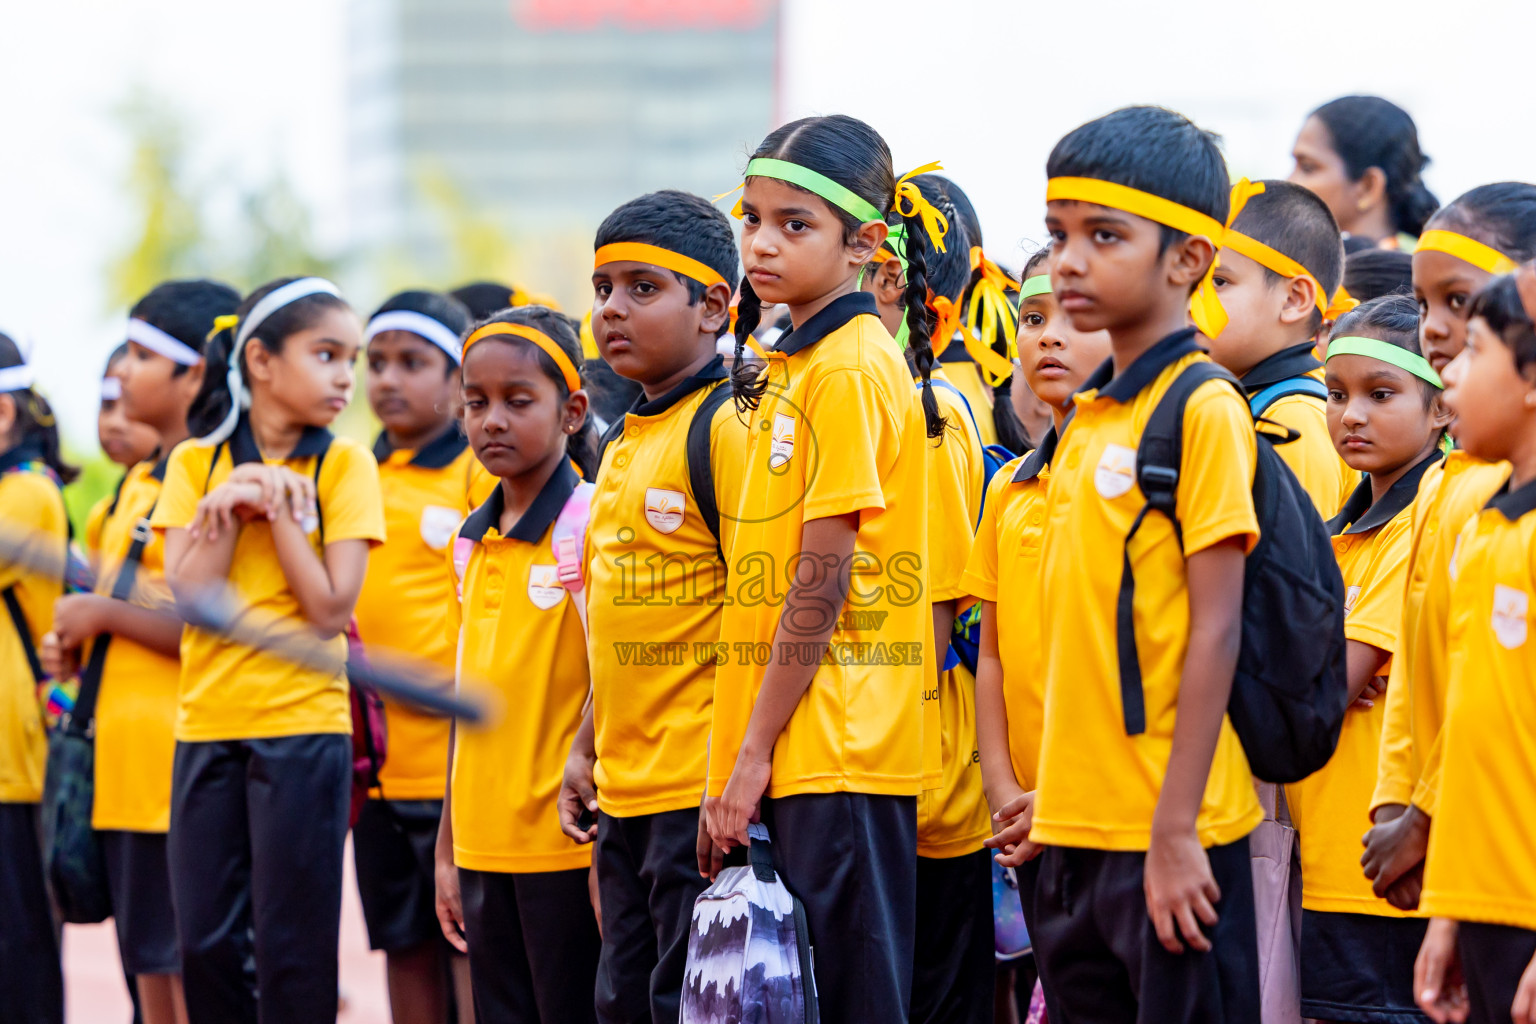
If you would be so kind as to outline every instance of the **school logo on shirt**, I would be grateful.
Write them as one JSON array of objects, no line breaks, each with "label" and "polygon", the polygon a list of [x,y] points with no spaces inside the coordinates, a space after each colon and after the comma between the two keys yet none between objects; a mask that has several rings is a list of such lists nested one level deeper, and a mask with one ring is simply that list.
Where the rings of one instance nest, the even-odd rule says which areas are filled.
[{"label": "school logo on shirt", "polygon": [[1522,646],[1527,638],[1528,626],[1529,598],[1526,592],[1502,585],[1495,585],[1492,612],[1492,628],[1500,644],[1507,649],[1514,650]]},{"label": "school logo on shirt", "polygon": [[794,454],[796,421],[793,417],[783,414],[775,414],[772,435],[769,464],[769,469],[778,469],[786,464]]},{"label": "school logo on shirt", "polygon": [[662,534],[671,534],[677,531],[684,521],[685,507],[685,497],[680,491],[658,488],[646,488],[644,513],[647,522]]},{"label": "school logo on shirt", "polygon": [[1361,586],[1349,586],[1346,591],[1346,597],[1344,605],[1344,613],[1346,617],[1351,614],[1360,595],[1361,591]]},{"label": "school logo on shirt", "polygon": [[549,610],[558,605],[565,598],[566,590],[560,581],[557,566],[535,564],[530,566],[528,581],[528,595],[531,602],[540,610]]},{"label": "school logo on shirt", "polygon": [[1096,489],[1101,496],[1111,500],[1126,494],[1135,483],[1136,453],[1132,448],[1112,443],[1107,444],[1095,470],[1094,481]]},{"label": "school logo on shirt", "polygon": [[463,516],[459,510],[442,506],[428,505],[423,508],[420,520],[420,533],[423,540],[431,550],[443,550],[454,535]]}]

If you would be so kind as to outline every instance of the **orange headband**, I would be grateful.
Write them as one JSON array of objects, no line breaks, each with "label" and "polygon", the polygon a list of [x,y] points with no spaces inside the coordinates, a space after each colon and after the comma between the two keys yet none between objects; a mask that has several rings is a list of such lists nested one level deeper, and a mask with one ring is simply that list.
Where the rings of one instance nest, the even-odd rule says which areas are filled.
[{"label": "orange headband", "polygon": [[620,242],[602,246],[595,253],[594,270],[610,262],[631,261],[649,264],[673,271],[707,286],[727,283],[719,273],[701,262],[664,248],[644,243]]},{"label": "orange headband", "polygon": [[563,375],[568,391],[573,393],[581,389],[582,384],[576,368],[568,355],[551,338],[534,328],[523,325],[498,322],[485,325],[472,333],[464,342],[463,351],[466,357],[471,346],[483,338],[495,336],[508,336],[521,338],[533,343],[550,356]]}]

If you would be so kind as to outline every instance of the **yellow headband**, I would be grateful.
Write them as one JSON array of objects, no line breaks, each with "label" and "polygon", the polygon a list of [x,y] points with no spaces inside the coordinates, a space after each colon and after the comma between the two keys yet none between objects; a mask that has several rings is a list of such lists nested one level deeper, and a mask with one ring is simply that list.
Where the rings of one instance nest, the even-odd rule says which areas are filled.
[{"label": "yellow headband", "polygon": [[1286,278],[1305,277],[1314,284],[1316,306],[1325,320],[1333,320],[1358,304],[1342,287],[1330,298],[1316,277],[1294,259],[1258,240],[1235,230],[1228,230],[1223,249],[1229,249],[1250,259],[1267,269]]},{"label": "yellow headband", "polygon": [[517,337],[531,342],[549,355],[563,375],[568,391],[573,393],[581,388],[581,380],[576,368],[569,357],[556,342],[537,329],[523,325],[495,322],[483,326],[471,334],[464,342],[463,351],[466,358],[471,346],[483,338],[495,336],[506,336]]},{"label": "yellow headband", "polygon": [[594,270],[610,262],[629,261],[649,264],[675,272],[698,282],[708,287],[717,284],[726,284],[724,278],[716,271],[699,261],[664,248],[644,243],[630,242],[620,242],[602,246],[595,253]]},{"label": "yellow headband", "polygon": [[[1185,233],[1205,237],[1218,249],[1224,244],[1231,224],[1251,196],[1263,189],[1243,178],[1233,187],[1227,220],[1224,224],[1207,215],[1167,199],[1123,185],[1091,178],[1061,177],[1048,180],[1046,201],[1063,200],[1087,202],[1133,214]],[[1197,328],[1208,338],[1215,338],[1225,328],[1228,318],[1214,287],[1213,280],[1216,263],[1214,259],[1191,299],[1190,314]]]},{"label": "yellow headband", "polygon": [[1518,265],[1516,261],[1490,246],[1461,234],[1444,230],[1428,230],[1420,236],[1413,252],[1436,251],[1448,254],[1490,274],[1501,275],[1514,271]]}]

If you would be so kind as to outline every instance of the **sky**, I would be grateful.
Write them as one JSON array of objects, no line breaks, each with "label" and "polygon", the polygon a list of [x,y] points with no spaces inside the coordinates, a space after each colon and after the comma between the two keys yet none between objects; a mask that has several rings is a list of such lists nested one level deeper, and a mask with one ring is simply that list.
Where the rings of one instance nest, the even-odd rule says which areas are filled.
[{"label": "sky", "polygon": [[[1045,158],[1056,139],[1079,123],[1124,104],[1158,102],[1221,134],[1233,175],[1284,177],[1291,143],[1308,110],[1338,95],[1368,91],[1394,100],[1412,112],[1431,163],[1425,179],[1443,202],[1484,181],[1536,179],[1536,90],[1530,89],[1530,40],[1536,37],[1536,7],[1527,0],[1463,0],[1451,6],[1365,0],[1293,0],[1286,4],[1220,4],[1205,0],[1103,0],[1074,4],[989,0],[785,0],[780,105],[784,118],[839,111],[866,119],[887,137],[900,171],[939,158],[980,212],[990,255],[1015,266],[1041,239]],[[127,149],[113,110],[139,85],[173,99],[191,118],[197,172],[260,182],[281,169],[313,210],[320,243],[345,243],[345,92],[346,0],[131,0],[52,0],[0,6],[0,330],[33,342],[43,390],[54,400],[68,438],[83,450],[94,446],[95,383],[103,357],[120,339],[125,311],[106,306],[103,268],[131,229],[121,198]]]}]

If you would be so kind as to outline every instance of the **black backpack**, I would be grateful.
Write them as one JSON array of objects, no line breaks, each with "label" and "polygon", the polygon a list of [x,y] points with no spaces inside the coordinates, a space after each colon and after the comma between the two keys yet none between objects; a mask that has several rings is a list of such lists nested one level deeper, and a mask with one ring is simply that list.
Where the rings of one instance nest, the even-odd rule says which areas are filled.
[{"label": "black backpack", "polygon": [[[1327,763],[1338,742],[1348,699],[1344,632],[1344,587],[1327,528],[1301,484],[1274,448],[1297,438],[1292,430],[1282,439],[1260,430],[1253,497],[1261,538],[1247,558],[1244,585],[1241,646],[1227,712],[1256,777],[1272,783],[1298,782]],[[1181,460],[1183,413],[1190,395],[1208,380],[1226,380],[1243,396],[1238,379],[1216,364],[1201,361],[1184,368],[1155,408],[1137,446],[1136,479],[1147,501],[1127,534],[1117,612],[1117,638],[1125,724],[1128,736],[1145,732],[1145,707],[1132,616],[1135,583],[1128,552],[1129,543],[1149,511],[1167,515],[1182,546],[1182,533],[1175,513]]]}]

